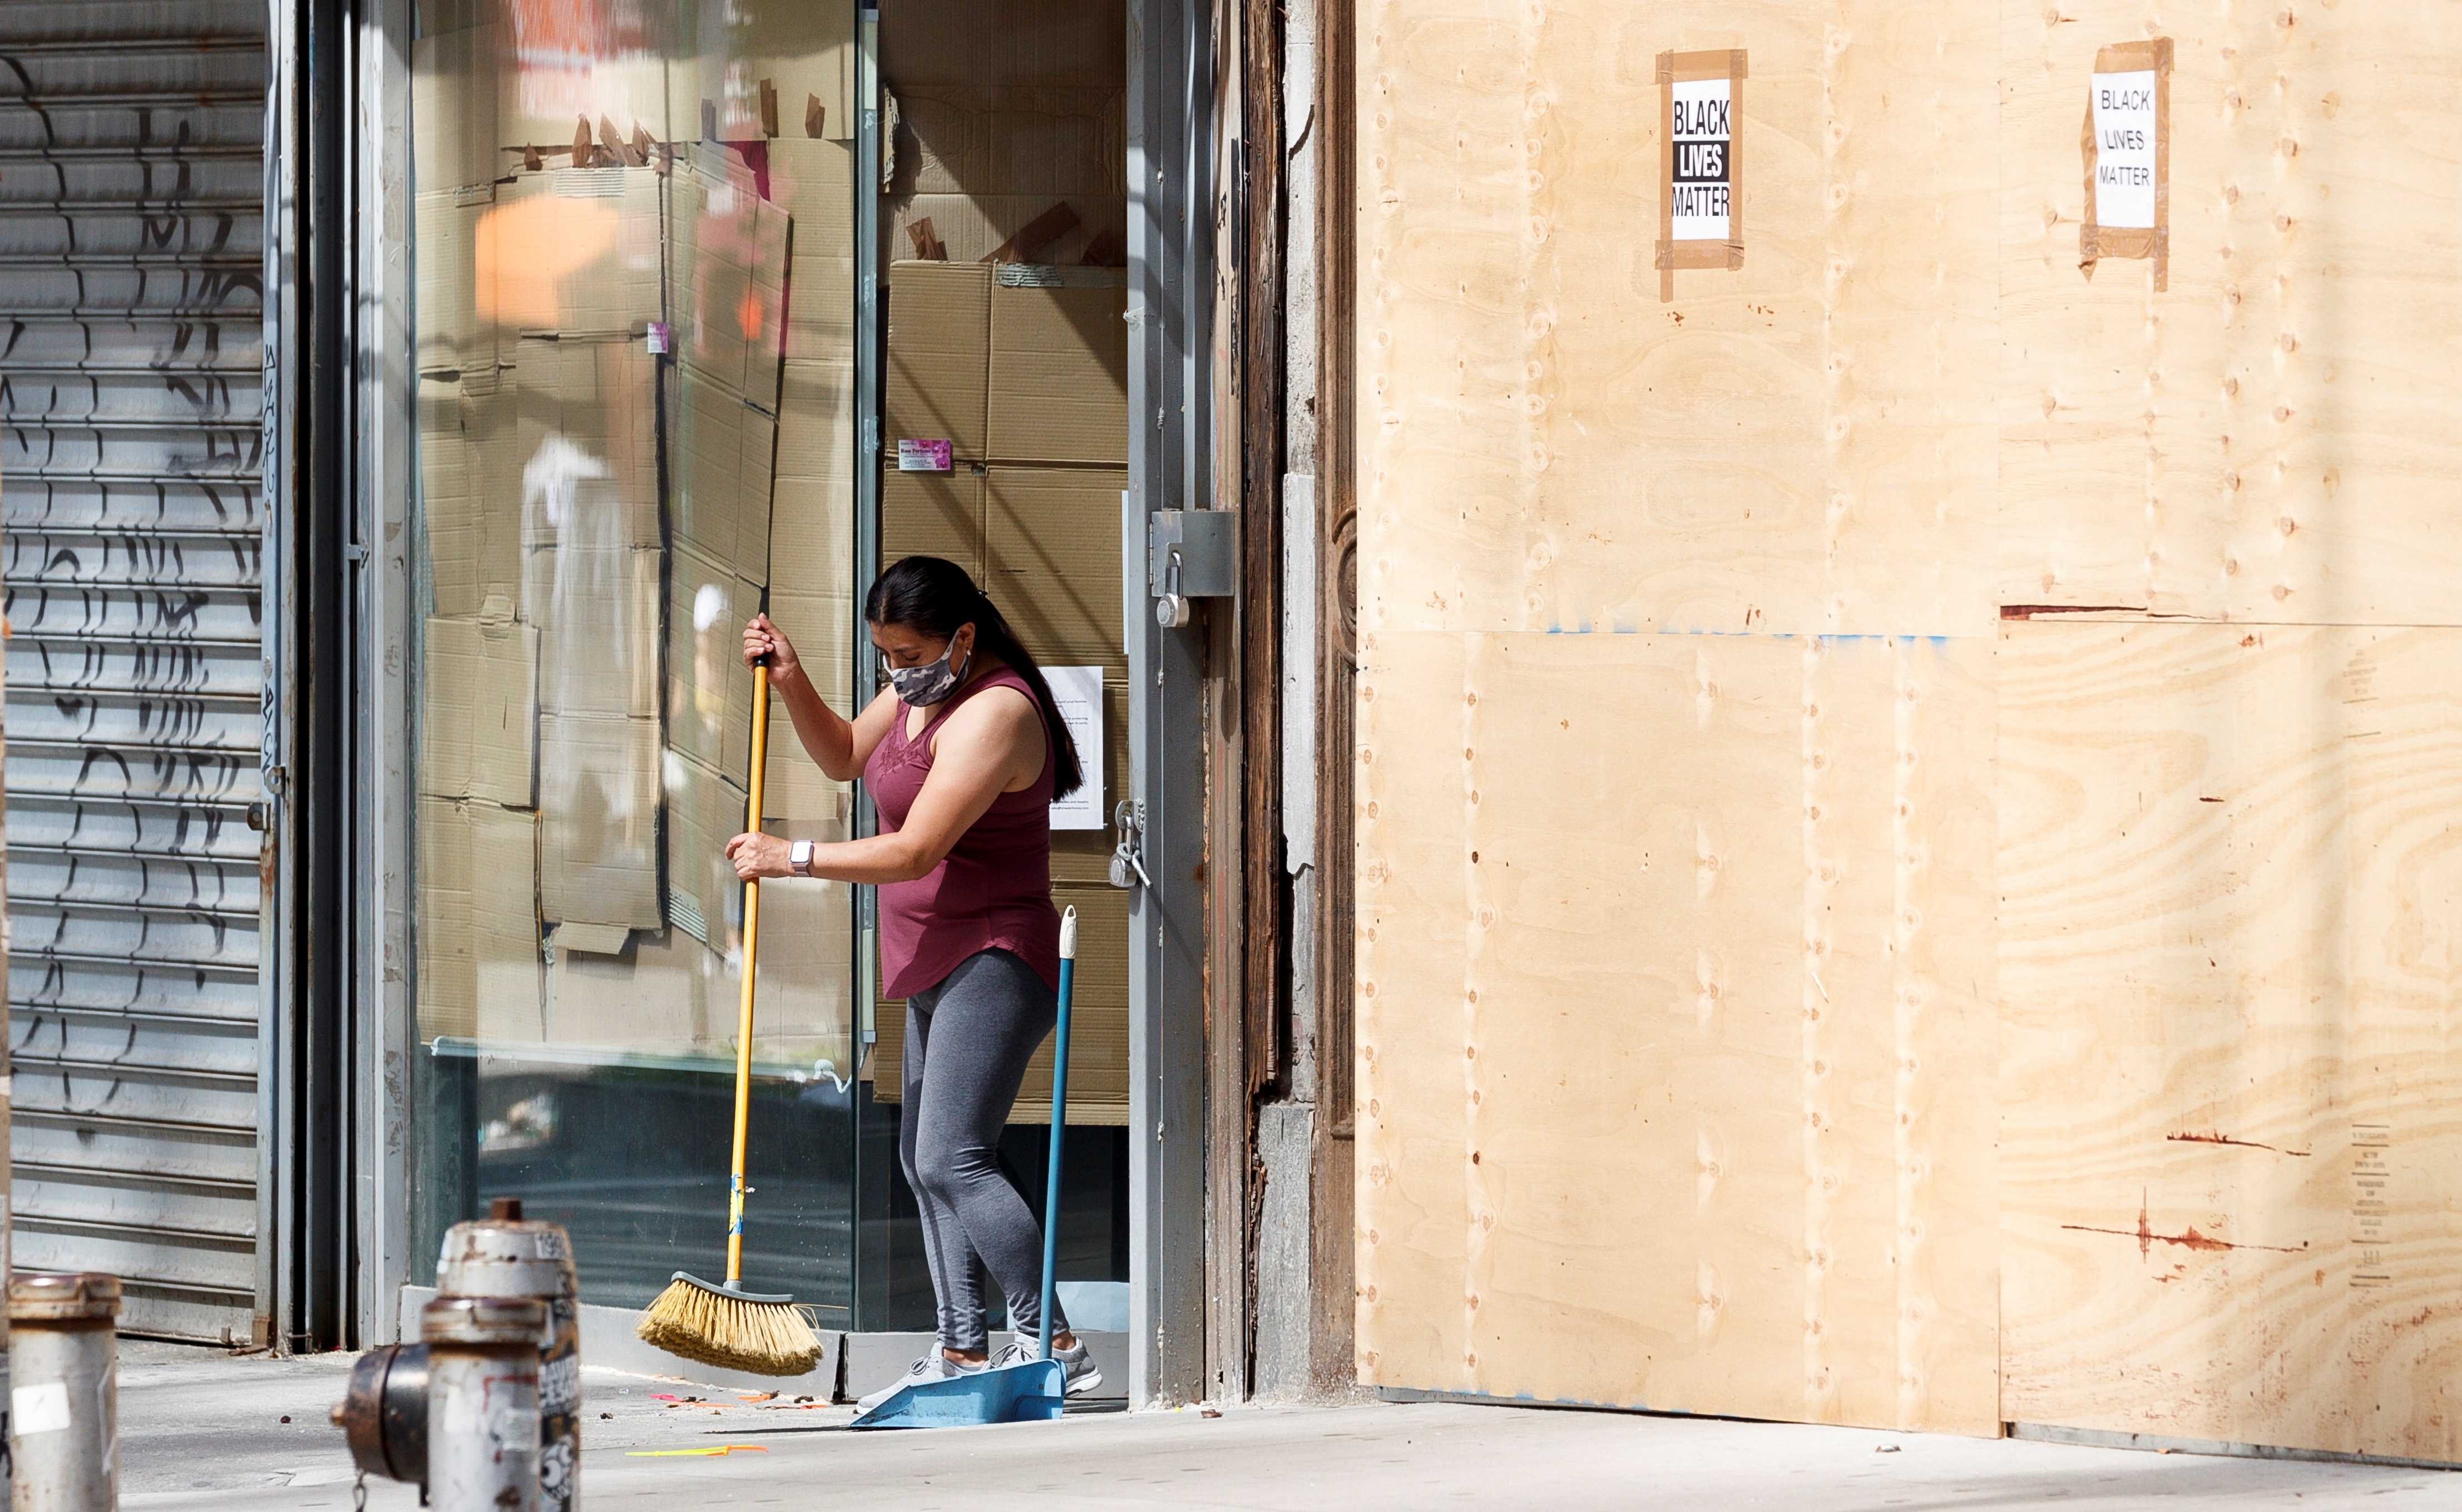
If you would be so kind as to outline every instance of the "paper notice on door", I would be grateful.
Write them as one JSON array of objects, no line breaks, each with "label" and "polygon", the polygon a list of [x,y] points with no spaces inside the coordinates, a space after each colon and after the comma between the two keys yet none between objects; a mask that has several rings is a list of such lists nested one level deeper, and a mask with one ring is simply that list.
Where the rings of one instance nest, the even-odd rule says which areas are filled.
[{"label": "paper notice on door", "polygon": [[1050,804],[1049,821],[1052,831],[1103,831],[1109,820],[1104,807],[1103,668],[1096,666],[1046,667],[1044,671],[1059,714],[1072,740],[1085,777],[1081,788]]},{"label": "paper notice on door", "polygon": [[2150,70],[2092,75],[2092,111],[2095,146],[2094,220],[2101,227],[2110,228],[2153,228],[2156,225],[2157,74]]},{"label": "paper notice on door", "polygon": [[1724,77],[1675,81],[1671,86],[1673,161],[1670,223],[1672,241],[1728,241],[1732,182],[1731,80]]}]

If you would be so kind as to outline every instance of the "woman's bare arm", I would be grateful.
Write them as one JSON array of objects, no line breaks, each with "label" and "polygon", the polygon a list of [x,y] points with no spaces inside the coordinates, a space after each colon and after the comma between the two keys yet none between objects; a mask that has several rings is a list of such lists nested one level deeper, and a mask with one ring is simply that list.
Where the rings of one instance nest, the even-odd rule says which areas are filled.
[{"label": "woman's bare arm", "polygon": [[[1046,758],[1046,734],[1039,710],[1030,699],[1004,686],[972,699],[950,716],[937,734],[933,766],[900,830],[858,840],[815,846],[810,875],[853,883],[880,884],[913,880],[929,873],[1003,793],[1032,783]],[[729,841],[725,852],[742,878],[790,875],[788,841],[765,834],[744,833]]]}]

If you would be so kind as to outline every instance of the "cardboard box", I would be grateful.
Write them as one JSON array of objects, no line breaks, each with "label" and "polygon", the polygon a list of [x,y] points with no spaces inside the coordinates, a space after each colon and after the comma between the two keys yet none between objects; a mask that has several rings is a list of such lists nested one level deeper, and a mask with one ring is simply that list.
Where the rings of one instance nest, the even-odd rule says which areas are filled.
[{"label": "cardboard box", "polygon": [[777,422],[725,387],[689,367],[680,370],[672,516],[675,539],[734,574],[757,583],[767,581],[771,488],[777,440]]},{"label": "cardboard box", "polygon": [[656,931],[663,922],[659,885],[660,775],[659,726],[655,718],[543,714],[540,734],[542,775],[540,891],[542,918],[557,924],[597,924]]},{"label": "cardboard box", "polygon": [[659,705],[662,553],[654,548],[590,548],[572,546],[535,548],[527,552],[521,618],[538,629],[540,639],[540,703],[543,712],[656,719]]},{"label": "cardboard box", "polygon": [[724,842],[745,830],[749,799],[745,788],[694,759],[671,748],[662,767],[668,808],[667,841],[668,921],[724,957],[737,948],[741,922],[741,885],[723,853]]},{"label": "cardboard box", "polygon": [[988,390],[990,456],[1001,462],[1045,462],[1125,466],[1127,463],[1127,340],[1124,275],[1115,270],[1004,266],[990,293],[991,343]]},{"label": "cardboard box", "polygon": [[882,12],[879,35],[882,75],[902,90],[943,84],[1118,89],[1127,76],[1127,33],[1116,9],[1047,0],[985,7],[967,0],[918,0]]},{"label": "cardboard box", "polygon": [[1121,77],[1103,85],[939,84],[896,80],[899,113],[899,160],[892,193],[901,199],[909,195],[1039,196],[1047,205],[1056,199],[1126,200],[1125,94]]},{"label": "cardboard box", "polygon": [[570,540],[590,547],[657,547],[659,543],[657,366],[644,339],[631,336],[573,337],[528,336],[513,343],[513,373],[521,481],[522,542],[530,548]]},{"label": "cardboard box", "polygon": [[753,673],[742,663],[742,628],[760,610],[761,590],[687,548],[678,548],[670,560],[667,745],[741,785],[748,780]]},{"label": "cardboard box", "polygon": [[880,529],[883,566],[909,554],[937,555],[959,564],[982,583],[984,560],[985,473],[973,466],[963,465],[949,474],[890,471],[884,475]]},{"label": "cardboard box", "polygon": [[996,465],[988,470],[985,518],[986,568],[980,581],[1036,659],[1057,664],[1101,664],[1111,673],[1125,676],[1120,492],[1128,486],[1125,469],[1020,468]]},{"label": "cardboard box", "polygon": [[438,189],[490,183],[520,162],[499,152],[498,84],[506,61],[498,55],[498,27],[486,24],[423,35],[412,43],[412,88],[413,174],[416,184]]},{"label": "cardboard box", "polygon": [[983,461],[986,435],[986,384],[989,369],[991,268],[981,265],[899,261],[891,265],[889,280],[889,334],[884,400],[884,454],[894,457],[898,440],[946,438],[960,460]]},{"label": "cardboard box", "polygon": [[483,219],[496,206],[496,185],[481,184],[420,193],[414,198],[414,232],[417,239],[417,311],[416,363],[420,372],[437,374],[492,369],[500,363],[499,339],[494,314],[498,300],[493,285],[494,264],[486,265],[484,292],[478,235]]},{"label": "cardboard box", "polygon": [[769,573],[774,592],[846,594],[851,587],[853,563],[853,482],[850,475],[803,478],[782,475],[776,483],[772,505]]},{"label": "cardboard box", "polygon": [[892,256],[914,259],[924,255],[913,227],[929,220],[931,239],[939,243],[944,260],[953,265],[985,262],[1056,205],[1065,203],[1078,223],[1032,252],[1034,262],[1072,267],[1108,256],[1114,266],[1125,267],[1127,203],[1121,196],[1031,194],[920,193],[892,203],[888,209]]},{"label": "cardboard box", "polygon": [[464,620],[432,617],[426,620],[421,719],[420,788],[423,793],[447,798],[480,797],[512,808],[530,809],[536,802],[536,772],[538,634],[534,628],[510,620]]}]

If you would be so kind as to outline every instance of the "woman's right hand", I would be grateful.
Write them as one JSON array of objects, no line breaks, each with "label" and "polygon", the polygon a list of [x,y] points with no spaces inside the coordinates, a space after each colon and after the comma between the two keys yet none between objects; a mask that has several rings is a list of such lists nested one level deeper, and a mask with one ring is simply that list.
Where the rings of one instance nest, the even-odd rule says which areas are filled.
[{"label": "woman's right hand", "polygon": [[744,633],[743,657],[747,667],[760,665],[766,659],[772,683],[789,681],[801,669],[793,646],[764,612],[747,623]]}]

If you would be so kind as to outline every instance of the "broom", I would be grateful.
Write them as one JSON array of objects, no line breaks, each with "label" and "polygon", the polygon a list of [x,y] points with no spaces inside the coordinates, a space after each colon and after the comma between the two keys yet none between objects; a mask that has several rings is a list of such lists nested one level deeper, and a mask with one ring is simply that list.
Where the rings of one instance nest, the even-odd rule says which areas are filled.
[{"label": "broom", "polygon": [[[812,1313],[787,1294],[754,1294],[740,1289],[758,929],[758,880],[745,882],[743,963],[736,1074],[725,1280],[717,1285],[681,1270],[643,1314],[637,1336],[660,1350],[709,1366],[768,1375],[800,1375],[813,1369],[821,1352]],[[755,666],[747,832],[761,832],[768,707],[768,673],[765,662]]]}]

